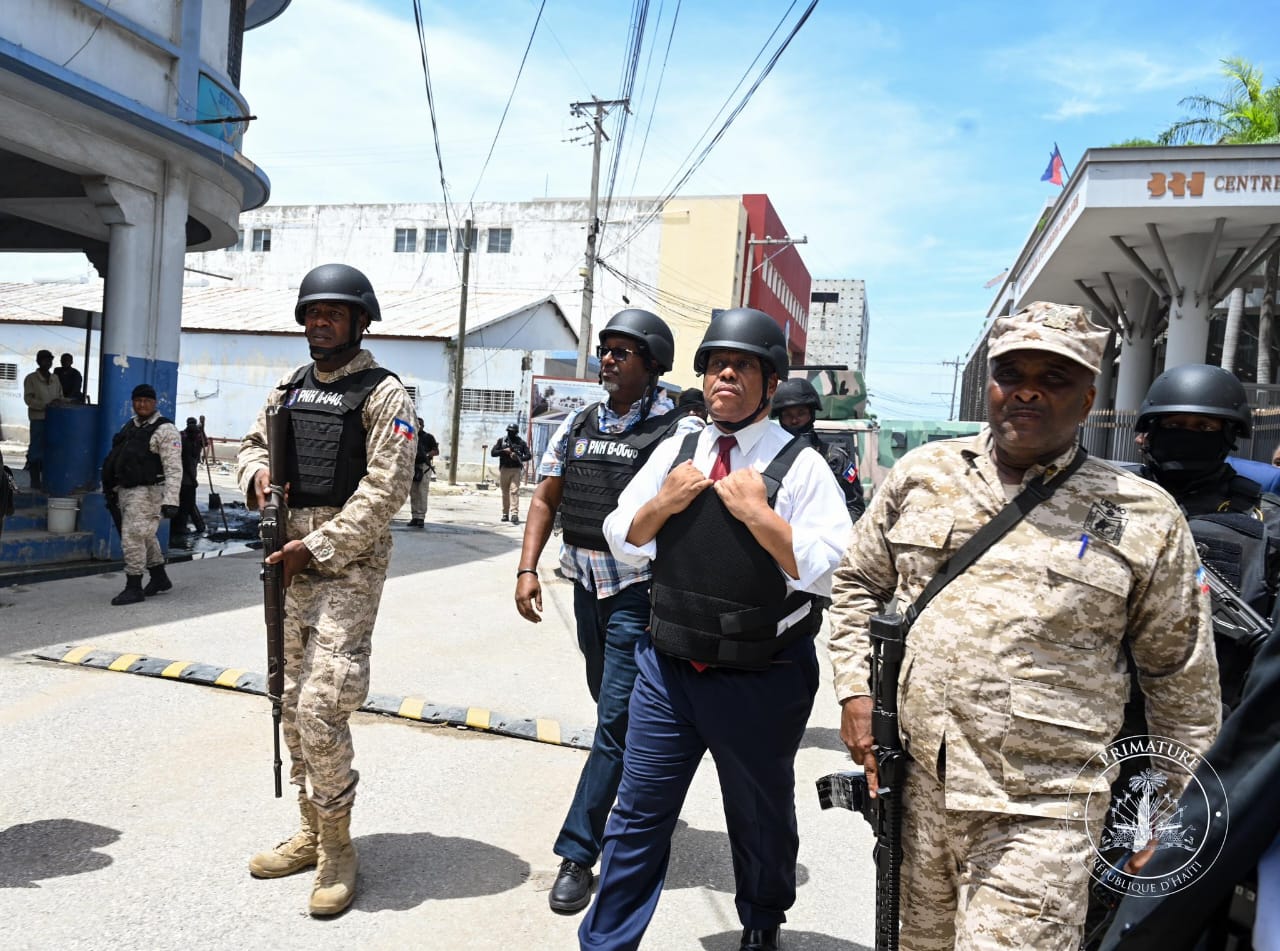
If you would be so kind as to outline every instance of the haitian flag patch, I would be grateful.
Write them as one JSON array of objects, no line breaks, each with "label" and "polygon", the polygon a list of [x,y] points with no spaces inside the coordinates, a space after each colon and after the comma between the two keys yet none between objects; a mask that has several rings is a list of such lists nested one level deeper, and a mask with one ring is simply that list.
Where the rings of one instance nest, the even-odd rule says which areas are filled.
[{"label": "haitian flag patch", "polygon": [[414,429],[413,425],[406,421],[397,417],[393,422],[393,434],[399,435],[408,440],[414,439]]}]

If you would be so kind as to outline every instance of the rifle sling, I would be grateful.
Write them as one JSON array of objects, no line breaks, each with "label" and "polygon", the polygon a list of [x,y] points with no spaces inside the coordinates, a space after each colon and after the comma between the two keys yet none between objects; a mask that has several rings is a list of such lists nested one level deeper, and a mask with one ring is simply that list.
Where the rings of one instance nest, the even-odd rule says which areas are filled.
[{"label": "rifle sling", "polygon": [[905,612],[906,625],[908,629],[932,599],[961,574],[988,549],[1004,536],[1034,508],[1051,497],[1058,487],[1080,468],[1087,456],[1085,448],[1081,445],[1070,463],[1060,470],[1046,483],[1043,473],[1028,484],[1025,489],[1007,503],[994,518],[984,525],[949,558],[915,601]]}]

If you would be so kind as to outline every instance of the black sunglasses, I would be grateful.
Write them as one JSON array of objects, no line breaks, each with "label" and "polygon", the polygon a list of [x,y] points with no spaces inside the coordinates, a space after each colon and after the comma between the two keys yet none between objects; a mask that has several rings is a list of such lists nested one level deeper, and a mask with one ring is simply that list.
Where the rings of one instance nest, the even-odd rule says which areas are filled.
[{"label": "black sunglasses", "polygon": [[614,362],[621,364],[626,362],[630,355],[637,353],[637,351],[622,347],[607,347],[602,345],[597,347],[596,352],[597,359],[603,360],[606,355],[612,356]]}]

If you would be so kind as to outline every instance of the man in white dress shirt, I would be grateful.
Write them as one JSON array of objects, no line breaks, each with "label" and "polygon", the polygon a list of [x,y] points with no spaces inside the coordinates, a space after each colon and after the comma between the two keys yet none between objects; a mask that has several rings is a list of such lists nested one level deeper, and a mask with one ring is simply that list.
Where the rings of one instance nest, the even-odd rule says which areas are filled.
[{"label": "man in white dress shirt", "polygon": [[731,846],[744,951],[778,948],[778,930],[794,900],[798,841],[794,803],[794,761],[818,686],[818,666],[813,643],[851,525],[840,491],[820,455],[769,420],[769,398],[787,373],[788,356],[782,331],[769,315],[742,307],[714,317],[694,357],[713,426],[662,442],[620,496],[617,509],[605,520],[604,534],[616,558],[630,564],[654,563],[650,633],[637,644],[638,676],[633,690],[621,786],[607,825],[598,893],[578,933],[582,948],[636,949],[662,892],[673,830],[687,791],[703,754],[709,750],[719,773]]}]

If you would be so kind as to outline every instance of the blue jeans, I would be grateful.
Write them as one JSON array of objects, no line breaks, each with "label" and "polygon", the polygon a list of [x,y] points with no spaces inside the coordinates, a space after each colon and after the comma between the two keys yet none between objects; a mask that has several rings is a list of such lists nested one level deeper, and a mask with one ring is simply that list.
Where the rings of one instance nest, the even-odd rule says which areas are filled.
[{"label": "blue jeans", "polygon": [[650,612],[648,580],[629,586],[614,596],[600,599],[580,584],[575,584],[574,601],[579,643],[586,659],[588,686],[597,704],[597,721],[592,748],[581,773],[577,789],[553,851],[557,855],[590,869],[600,855],[605,825],[620,782],[631,692],[637,675],[635,647],[648,628]]}]

